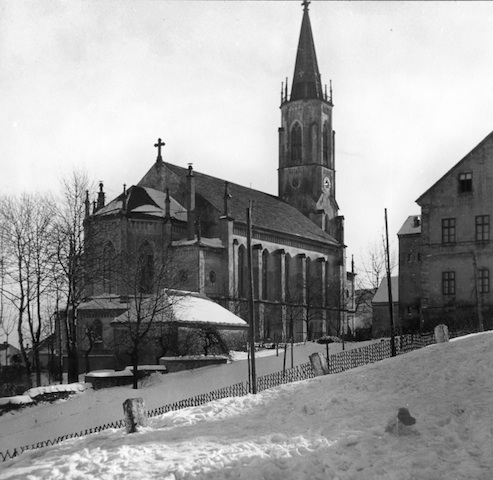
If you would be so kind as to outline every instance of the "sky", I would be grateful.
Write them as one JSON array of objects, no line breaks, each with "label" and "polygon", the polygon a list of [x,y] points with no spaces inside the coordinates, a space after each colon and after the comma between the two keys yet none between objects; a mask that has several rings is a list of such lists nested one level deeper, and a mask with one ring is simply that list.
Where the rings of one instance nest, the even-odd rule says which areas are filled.
[{"label": "sky", "polygon": [[[430,480],[490,480],[493,469],[493,416],[491,364],[493,360],[491,345],[492,331],[459,338],[340,373],[289,384],[253,395],[228,398],[154,417],[138,433],[126,434],[124,429],[114,429],[63,442],[53,447],[28,451],[1,465],[0,480],[29,479],[71,480],[80,479],[163,479],[167,480],[212,479],[352,480],[356,479],[401,480],[425,479]],[[96,391],[88,390],[74,398],[59,403],[29,407],[12,415],[19,418],[39,419],[37,430],[67,414],[69,405],[77,405],[89,416],[96,416],[109,403],[121,411],[121,394],[123,387]],[[139,391],[144,396],[154,397],[173,388],[175,374],[167,374],[161,381]],[[3,418],[10,415],[0,417],[1,432],[8,435],[15,423]],[[398,422],[398,411],[407,409],[410,422]],[[214,384],[202,382],[200,376],[195,383],[210,391]],[[73,416],[72,428],[77,431],[82,416]],[[209,372],[227,366],[206,368]]]},{"label": "sky", "polygon": [[[0,144],[0,192],[13,195],[23,191],[58,191],[60,177],[82,168],[96,181],[103,181],[108,201],[121,193],[124,185],[136,184],[155,161],[157,138],[164,139],[163,160],[182,166],[192,162],[195,170],[277,195],[278,135],[281,82],[292,79],[303,9],[300,1],[102,1],[40,2],[20,0],[0,0],[0,127],[3,135]],[[493,122],[493,36],[491,32],[493,2],[312,2],[309,10],[322,83],[332,80],[336,137],[336,193],[341,215],[345,216],[347,256],[355,255],[357,265],[384,233],[384,208],[388,210],[390,245],[397,249],[396,233],[409,215],[421,213],[415,200],[492,131]]]}]

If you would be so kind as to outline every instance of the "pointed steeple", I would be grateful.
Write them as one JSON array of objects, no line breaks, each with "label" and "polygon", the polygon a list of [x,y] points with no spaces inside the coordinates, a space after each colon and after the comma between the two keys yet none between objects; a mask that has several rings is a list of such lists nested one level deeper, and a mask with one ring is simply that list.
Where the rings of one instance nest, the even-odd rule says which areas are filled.
[{"label": "pointed steeple", "polygon": [[304,0],[303,4],[304,10],[302,23],[298,47],[290,99],[291,101],[303,99],[324,99],[321,82],[316,55],[308,9],[309,1]]}]

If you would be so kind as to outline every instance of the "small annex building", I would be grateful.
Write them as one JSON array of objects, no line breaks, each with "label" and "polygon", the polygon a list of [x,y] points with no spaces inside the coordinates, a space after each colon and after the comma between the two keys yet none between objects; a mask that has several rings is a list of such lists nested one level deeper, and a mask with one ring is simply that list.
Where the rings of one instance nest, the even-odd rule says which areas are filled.
[{"label": "small annex building", "polygon": [[[372,337],[377,338],[389,336],[391,331],[390,322],[389,296],[387,276],[384,276],[371,302],[372,308]],[[394,329],[395,334],[402,333],[402,326],[399,320],[398,312],[399,300],[399,280],[398,276],[391,276],[392,306]]]}]

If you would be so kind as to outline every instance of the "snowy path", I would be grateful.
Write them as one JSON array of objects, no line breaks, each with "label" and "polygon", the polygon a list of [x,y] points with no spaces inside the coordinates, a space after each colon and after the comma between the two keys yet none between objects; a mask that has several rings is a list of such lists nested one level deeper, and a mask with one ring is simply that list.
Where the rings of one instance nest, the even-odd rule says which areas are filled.
[{"label": "snowy path", "polygon": [[[493,476],[493,379],[490,368],[493,363],[493,333],[485,333],[426,348],[342,373],[282,386],[254,396],[226,399],[156,417],[141,433],[126,435],[120,429],[62,443],[58,446],[24,453],[19,459],[6,463],[0,479],[153,479],[179,480],[192,479],[256,479],[303,480],[321,479],[346,480],[356,479],[401,480],[490,480]],[[385,431],[400,407],[408,407],[417,424],[400,430],[400,436]]]}]

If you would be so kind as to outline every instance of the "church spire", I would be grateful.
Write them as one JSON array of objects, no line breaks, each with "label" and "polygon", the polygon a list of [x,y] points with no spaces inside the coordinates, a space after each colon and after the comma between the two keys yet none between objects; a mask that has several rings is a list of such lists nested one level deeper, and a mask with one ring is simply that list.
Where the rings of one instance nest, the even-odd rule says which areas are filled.
[{"label": "church spire", "polygon": [[290,101],[305,99],[324,99],[318,66],[313,38],[308,9],[310,2],[305,0],[302,4],[304,8],[303,18],[302,23],[298,47],[292,86]]}]

